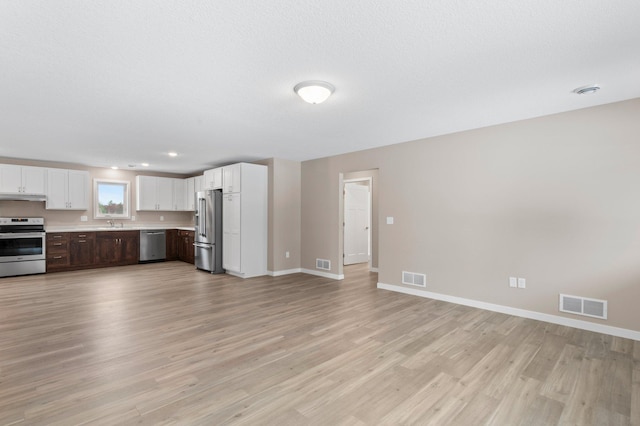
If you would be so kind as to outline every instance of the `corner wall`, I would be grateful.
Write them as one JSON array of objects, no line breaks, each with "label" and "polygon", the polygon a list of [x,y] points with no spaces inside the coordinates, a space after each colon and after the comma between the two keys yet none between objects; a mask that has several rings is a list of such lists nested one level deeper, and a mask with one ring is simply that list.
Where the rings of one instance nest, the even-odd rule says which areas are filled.
[{"label": "corner wall", "polygon": [[[301,207],[301,162],[275,158],[255,162],[268,167],[269,184],[268,189],[268,252],[267,269],[276,275],[293,271],[299,271],[301,255],[300,248],[301,234],[300,229]],[[289,258],[286,257],[286,252],[289,252]]]},{"label": "corner wall", "polygon": [[[640,296],[640,143],[640,98],[628,101],[310,161],[302,162],[302,268],[315,269],[315,258],[331,259],[333,274],[341,274],[339,225],[340,209],[340,174],[356,170],[379,169],[379,279],[381,283],[446,295],[632,330],[640,331],[636,306]],[[558,293],[609,300],[609,319],[605,321],[558,312]],[[401,284],[402,270],[426,274],[427,288],[422,289]],[[527,289],[513,289],[508,286],[509,276],[527,278]],[[394,217],[394,225],[386,225],[386,216]]]}]

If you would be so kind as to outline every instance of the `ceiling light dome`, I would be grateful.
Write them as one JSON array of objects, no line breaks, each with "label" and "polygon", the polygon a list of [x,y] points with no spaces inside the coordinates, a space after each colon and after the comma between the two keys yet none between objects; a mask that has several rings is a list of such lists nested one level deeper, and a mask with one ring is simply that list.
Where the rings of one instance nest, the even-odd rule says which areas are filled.
[{"label": "ceiling light dome", "polygon": [[294,87],[294,91],[306,102],[314,104],[318,104],[323,102],[335,91],[335,87],[329,83],[322,81],[312,80],[314,81],[307,81],[299,83]]},{"label": "ceiling light dome", "polygon": [[591,85],[579,87],[574,90],[574,93],[582,95],[583,94],[593,94],[600,90],[600,86],[597,84],[591,84]]}]

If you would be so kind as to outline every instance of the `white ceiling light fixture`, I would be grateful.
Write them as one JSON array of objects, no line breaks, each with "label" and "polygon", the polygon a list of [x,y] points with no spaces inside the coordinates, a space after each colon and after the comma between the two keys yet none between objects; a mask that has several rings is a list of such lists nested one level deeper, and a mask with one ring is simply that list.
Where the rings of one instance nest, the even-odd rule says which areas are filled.
[{"label": "white ceiling light fixture", "polygon": [[141,163],[141,166],[145,167],[149,167],[149,163],[144,162],[146,163]]},{"label": "white ceiling light fixture", "polygon": [[600,86],[597,84],[590,84],[592,85],[583,86],[575,89],[573,92],[580,95],[585,94],[593,94],[600,90]]},{"label": "white ceiling light fixture", "polygon": [[313,104],[318,104],[324,102],[335,91],[335,87],[328,82],[315,80],[298,83],[294,88],[294,91],[306,102]]},{"label": "white ceiling light fixture", "polygon": [[176,157],[178,154],[177,153],[172,151],[173,152],[168,152],[168,155],[171,157]]}]

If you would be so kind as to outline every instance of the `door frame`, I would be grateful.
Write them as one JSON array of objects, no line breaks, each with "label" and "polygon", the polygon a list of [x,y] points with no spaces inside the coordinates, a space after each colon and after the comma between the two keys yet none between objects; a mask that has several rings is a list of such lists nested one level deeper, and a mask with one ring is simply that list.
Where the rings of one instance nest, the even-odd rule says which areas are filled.
[{"label": "door frame", "polygon": [[369,224],[368,235],[368,259],[367,264],[370,271],[372,270],[372,219],[373,201],[372,186],[373,180],[371,176],[359,178],[347,179],[342,180],[342,221],[343,219],[342,228],[342,249],[341,266],[343,269],[345,256],[344,245],[345,234],[344,230],[345,222],[344,223],[346,205],[344,201],[345,195],[345,185],[349,183],[360,182],[366,182],[369,189],[368,204],[368,213],[369,217],[368,220]]}]

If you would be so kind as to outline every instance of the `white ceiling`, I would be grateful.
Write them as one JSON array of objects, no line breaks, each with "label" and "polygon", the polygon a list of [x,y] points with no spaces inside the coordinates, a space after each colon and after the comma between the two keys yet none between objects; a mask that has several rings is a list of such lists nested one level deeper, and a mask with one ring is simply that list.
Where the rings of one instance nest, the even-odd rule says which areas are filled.
[{"label": "white ceiling", "polygon": [[[273,157],[304,160],[640,97],[640,0],[479,0],[387,0],[365,1],[337,0],[206,0],[82,0],[1,0],[0,9],[0,156],[70,162],[94,166],[128,165],[149,162],[152,170],[188,173],[231,162]],[[293,93],[293,85],[309,79],[327,80],[337,88],[333,96],[322,105],[306,104]],[[603,88],[595,95],[575,95],[573,88],[597,82]],[[167,151],[175,150],[181,155],[168,159]]]}]

